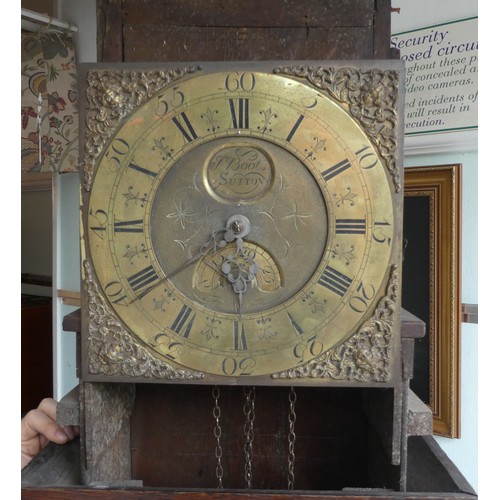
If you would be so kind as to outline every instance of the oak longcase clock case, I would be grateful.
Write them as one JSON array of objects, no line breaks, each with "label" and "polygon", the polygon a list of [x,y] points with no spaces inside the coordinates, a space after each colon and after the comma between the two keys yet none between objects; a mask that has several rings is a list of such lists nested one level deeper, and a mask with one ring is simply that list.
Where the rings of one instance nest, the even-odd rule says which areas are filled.
[{"label": "oak longcase clock case", "polygon": [[400,300],[402,191],[401,156],[402,118],[401,61],[275,62],[178,63],[165,65],[81,65],[82,118],[82,376],[83,380],[194,384],[394,386],[400,378]]}]

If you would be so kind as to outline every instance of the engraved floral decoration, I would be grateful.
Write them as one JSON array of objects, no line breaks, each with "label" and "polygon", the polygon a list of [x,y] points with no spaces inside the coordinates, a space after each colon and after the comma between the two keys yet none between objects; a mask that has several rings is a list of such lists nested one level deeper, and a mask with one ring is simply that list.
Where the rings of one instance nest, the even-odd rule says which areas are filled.
[{"label": "engraved floral decoration", "polygon": [[366,321],[357,332],[344,342],[327,351],[316,358],[297,367],[273,374],[272,378],[279,379],[312,378],[326,378],[335,380],[369,382],[387,382],[391,375],[391,345],[398,292],[398,266],[392,266],[388,284],[386,294],[379,302],[371,318]]},{"label": "engraved floral decoration", "polygon": [[184,231],[189,224],[194,224],[197,220],[198,212],[192,206],[192,201],[189,197],[179,198],[177,196],[174,200],[175,211],[167,214],[166,217],[173,220],[177,224],[181,226]]},{"label": "engraved floral decoration", "polygon": [[145,102],[169,83],[201,69],[198,65],[189,67],[167,70],[160,69],[148,71],[132,70],[92,70],[87,73],[86,106],[86,123],[84,145],[84,186],[89,191],[94,173],[95,164],[105,145],[119,126],[122,120],[138,107]]},{"label": "engraved floral decoration", "polygon": [[305,211],[302,207],[305,205],[304,194],[299,188],[288,185],[283,176],[280,176],[279,183],[279,188],[273,199],[270,209],[266,211],[263,210],[258,213],[264,216],[272,222],[274,229],[276,235],[282,243],[283,253],[282,257],[286,257],[293,244],[291,240],[291,234],[282,227],[284,222],[287,222],[294,226],[296,233],[301,225],[307,225],[307,220],[313,217],[312,213]]},{"label": "engraved floral decoration", "polygon": [[156,358],[136,340],[110,308],[105,300],[101,295],[89,262],[84,261],[85,283],[88,299],[88,369],[90,374],[108,376],[112,375],[158,379],[178,380],[199,379],[204,377],[203,373],[176,368],[171,365]]},{"label": "engraved floral decoration", "polygon": [[326,139],[320,139],[314,136],[313,140],[314,142],[310,148],[306,148],[304,152],[306,153],[306,159],[311,159],[316,160],[316,155],[320,151],[326,151]]},{"label": "engraved floral decoration", "polygon": [[174,149],[170,147],[169,146],[169,145],[164,143],[165,139],[165,137],[161,137],[160,139],[153,139],[154,144],[152,148],[153,151],[159,151],[161,155],[162,160],[165,161],[170,158],[171,158],[174,151]]},{"label": "engraved floral decoration", "polygon": [[310,309],[311,313],[315,314],[319,312],[321,313],[324,312],[326,302],[326,299],[321,300],[316,297],[314,291],[306,293],[302,299],[302,302],[307,304]]},{"label": "engraved floral decoration", "polygon": [[262,118],[261,119],[262,124],[261,126],[257,126],[257,129],[263,133],[266,132],[272,132],[271,124],[272,124],[273,119],[277,118],[277,114],[273,112],[272,108],[270,107],[264,110],[260,110],[259,113],[260,114]]},{"label": "engraved floral decoration", "polygon": [[203,335],[207,340],[209,342],[214,339],[218,339],[219,335],[217,331],[221,325],[221,321],[214,317],[206,317],[207,325],[205,329],[201,331],[201,335]]},{"label": "engraved floral decoration", "polygon": [[176,190],[172,198],[165,201],[166,205],[169,209],[165,215],[166,219],[171,222],[170,230],[172,231],[172,235],[179,235],[183,238],[174,238],[175,243],[179,245],[182,249],[187,258],[191,258],[199,252],[201,242],[200,237],[204,238],[207,227],[212,228],[215,232],[220,229],[220,219],[210,211],[206,196],[200,187],[202,180],[199,175],[195,174],[191,185],[184,186]]},{"label": "engraved floral decoration", "polygon": [[346,204],[349,206],[354,206],[354,200],[357,196],[357,194],[353,193],[350,187],[348,186],[347,185],[345,193],[340,193],[334,192],[333,195],[335,202],[337,208],[341,207],[341,206]]},{"label": "engraved floral decoration", "polygon": [[147,193],[142,193],[142,194],[134,190],[133,186],[129,186],[129,187],[126,193],[123,193],[123,195],[126,201],[125,200],[125,205],[127,206],[132,203],[137,206],[139,203],[141,207],[144,207],[144,205],[147,201]]},{"label": "engraved floral decoration", "polygon": [[275,73],[287,75],[306,79],[317,87],[328,92],[335,100],[347,107],[351,115],[355,118],[378,149],[381,155],[386,161],[387,168],[392,176],[397,193],[401,190],[401,177],[396,158],[397,101],[399,84],[397,71],[373,68],[367,70],[349,67],[336,68],[316,66],[300,66],[281,66],[274,69]]},{"label": "engraved floral decoration", "polygon": [[275,329],[272,328],[271,322],[271,318],[264,318],[264,317],[256,321],[260,328],[261,334],[257,337],[261,340],[265,341],[269,341],[273,337],[279,334]]},{"label": "engraved floral decoration", "polygon": [[351,261],[355,259],[355,253],[354,251],[355,247],[349,244],[345,245],[335,244],[331,251],[331,257],[336,260],[340,261],[346,264],[346,265],[350,265]]},{"label": "engraved floral decoration", "polygon": [[217,118],[218,110],[213,110],[209,108],[207,108],[207,109],[201,116],[202,120],[206,123],[207,129],[207,131],[211,133],[215,133],[220,127],[217,123]]},{"label": "engraved floral decoration", "polygon": [[165,305],[169,305],[172,304],[176,301],[176,297],[174,293],[166,288],[162,294],[161,294],[160,298],[153,298],[154,310],[160,310],[164,312],[165,312]]},{"label": "engraved floral decoration", "polygon": [[122,255],[125,257],[129,259],[131,265],[136,257],[138,259],[142,257],[144,258],[148,258],[148,255],[147,250],[144,244],[139,245],[141,246],[134,245],[136,246],[127,245],[126,248],[126,252]]}]

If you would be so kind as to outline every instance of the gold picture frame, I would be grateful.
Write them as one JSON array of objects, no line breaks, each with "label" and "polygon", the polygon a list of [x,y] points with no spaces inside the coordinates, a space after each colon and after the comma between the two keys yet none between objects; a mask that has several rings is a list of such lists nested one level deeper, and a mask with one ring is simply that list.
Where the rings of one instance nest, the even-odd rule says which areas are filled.
[{"label": "gold picture frame", "polygon": [[461,293],[460,281],[461,205],[461,164],[405,167],[404,190],[405,198],[403,235],[404,241],[403,284],[402,303],[404,308],[416,315],[426,323],[426,337],[416,342],[414,376],[411,383],[412,389],[433,411],[433,432],[437,435],[453,438],[460,438],[460,365]]}]

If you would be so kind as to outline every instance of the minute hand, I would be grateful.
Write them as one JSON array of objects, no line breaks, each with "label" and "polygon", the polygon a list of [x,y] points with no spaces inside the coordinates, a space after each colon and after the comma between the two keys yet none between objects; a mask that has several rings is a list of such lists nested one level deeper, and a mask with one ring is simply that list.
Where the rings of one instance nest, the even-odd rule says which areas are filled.
[{"label": "minute hand", "polygon": [[158,282],[144,290],[137,296],[128,303],[131,304],[140,299],[159,286],[176,275],[177,274],[202,258],[216,253],[221,248],[225,247],[227,243],[233,241],[235,238],[233,231],[227,228],[222,230],[214,230],[209,240],[201,245],[199,252],[172,271],[170,272]]},{"label": "minute hand", "polygon": [[[180,266],[166,275],[163,281],[167,280],[171,278],[186,268],[200,259],[209,255],[212,255],[216,253],[218,249],[223,248],[227,244],[227,240],[224,238],[226,231],[214,231],[210,239],[205,243],[201,246],[199,252],[184,263]],[[224,233],[222,238],[217,241],[217,238],[221,232]]]},{"label": "minute hand", "polygon": [[242,252],[242,245],[243,239],[250,231],[250,222],[244,215],[233,215],[228,220],[224,229],[214,230],[209,240],[201,246],[198,253],[166,276],[162,281],[168,280],[175,275],[193,263],[204,257],[215,254],[220,249],[224,247],[229,243],[236,241],[238,253]]},{"label": "minute hand", "polygon": [[[199,252],[175,269],[169,272],[166,276],[156,283],[148,288],[142,291],[141,294],[132,299],[128,304],[132,304],[143,297],[156,288],[202,258],[210,255],[214,255],[217,251],[233,241],[247,235],[250,230],[250,223],[247,218],[241,215],[236,215],[229,218],[224,229],[214,230],[208,241],[201,246]],[[237,223],[242,221],[246,223],[242,227]]]}]

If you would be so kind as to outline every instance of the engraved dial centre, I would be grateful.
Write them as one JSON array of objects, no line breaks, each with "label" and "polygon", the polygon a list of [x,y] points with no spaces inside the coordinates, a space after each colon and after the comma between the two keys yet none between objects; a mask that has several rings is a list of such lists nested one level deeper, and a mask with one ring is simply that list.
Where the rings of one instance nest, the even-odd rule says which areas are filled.
[{"label": "engraved dial centre", "polygon": [[[206,304],[220,312],[237,314],[242,310],[234,291],[234,284],[244,283],[244,313],[254,313],[270,309],[294,296],[308,281],[317,268],[324,255],[328,234],[328,215],[322,192],[303,163],[288,151],[274,143],[260,139],[246,138],[244,151],[240,137],[230,137],[208,141],[186,152],[158,184],[151,210],[151,243],[157,259],[166,275],[185,261],[191,259],[211,234],[223,230],[235,238],[245,239],[243,244],[232,251],[222,249],[210,257],[209,269],[220,277],[211,276],[206,266],[192,266],[175,275],[170,281],[176,289],[193,302]],[[234,191],[220,183],[214,192],[214,179],[209,166],[222,150],[226,159],[221,173],[233,172],[233,179],[261,179],[258,183],[260,195],[246,198],[246,192],[240,183],[233,184]],[[240,157],[247,156],[255,160],[252,164],[228,163],[228,151]],[[198,272],[210,281],[205,284]],[[248,173],[248,177],[242,176],[242,168]],[[265,176],[255,176],[259,169]],[[231,192],[235,199],[228,204]],[[265,168],[259,159],[265,158]],[[259,157],[250,153],[259,151]],[[307,259],[303,258],[307,248]],[[270,279],[273,283],[265,285]]]}]

